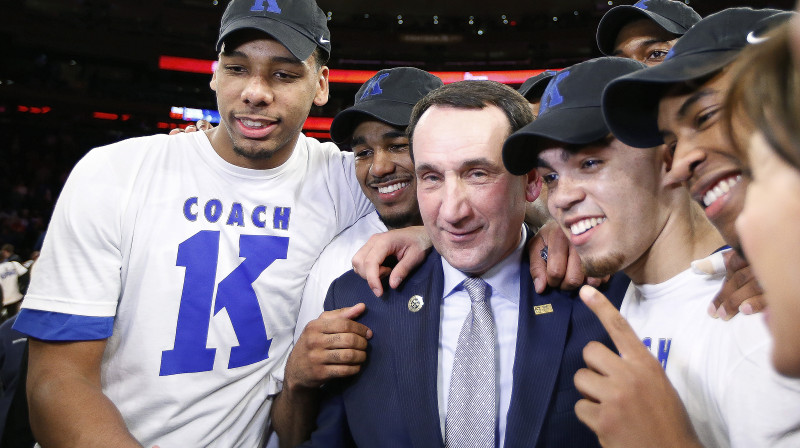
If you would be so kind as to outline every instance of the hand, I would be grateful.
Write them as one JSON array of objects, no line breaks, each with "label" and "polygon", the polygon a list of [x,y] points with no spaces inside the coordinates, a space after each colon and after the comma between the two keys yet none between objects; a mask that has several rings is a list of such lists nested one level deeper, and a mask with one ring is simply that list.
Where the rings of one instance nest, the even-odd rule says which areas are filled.
[{"label": "hand", "polygon": [[[373,235],[367,242],[355,255],[352,260],[354,271],[367,281],[374,294],[379,298],[383,293],[382,278],[389,274],[389,286],[394,289],[398,287],[407,275],[423,261],[432,244],[430,239],[422,226],[412,226],[401,229],[397,229]],[[381,265],[392,255],[397,258],[398,262],[393,268]]]},{"label": "hand", "polygon": [[[536,292],[543,293],[547,286],[560,289],[575,289],[579,287],[585,282],[593,286],[599,286],[607,281],[609,277],[602,279],[586,277],[581,267],[581,262],[576,250],[570,243],[563,231],[555,221],[549,221],[539,231],[529,243],[530,270]],[[547,246],[547,260],[543,259],[541,255],[542,251]]]},{"label": "hand", "polygon": [[739,312],[747,315],[757,313],[764,309],[766,305],[762,289],[758,283],[749,264],[733,250],[728,250],[723,255],[726,267],[726,278],[721,289],[709,307],[709,314],[713,317],[728,320]]},{"label": "hand", "polygon": [[364,312],[366,306],[362,303],[351,307],[324,312],[316,319],[310,322],[303,331],[288,358],[285,373],[286,388],[317,388],[331,379],[353,375],[360,370],[360,366],[366,359],[367,340],[372,337],[372,331],[364,325],[353,320]]},{"label": "hand", "polygon": [[171,130],[168,135],[174,135],[185,132],[190,133],[198,131],[204,131],[208,130],[213,129],[213,125],[206,120],[200,120],[197,121],[196,125],[188,125],[185,129],[177,128]]},{"label": "hand", "polygon": [[580,291],[581,299],[598,317],[619,351],[619,356],[597,341],[590,342],[584,349],[583,356],[588,368],[581,368],[574,376],[575,386],[584,397],[575,404],[576,416],[598,435],[600,443],[606,447],[701,447],[682,402],[666,376],[660,363],[652,356],[620,313],[601,293],[592,287],[584,286]]}]

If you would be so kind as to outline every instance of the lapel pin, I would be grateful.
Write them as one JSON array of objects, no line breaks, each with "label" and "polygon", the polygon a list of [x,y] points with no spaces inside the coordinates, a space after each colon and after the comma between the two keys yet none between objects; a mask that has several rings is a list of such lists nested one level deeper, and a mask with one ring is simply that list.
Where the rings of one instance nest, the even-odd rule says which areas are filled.
[{"label": "lapel pin", "polygon": [[553,308],[551,304],[543,304],[545,305],[541,305],[535,306],[533,307],[535,315],[539,315],[544,314],[551,313],[553,312]]},{"label": "lapel pin", "polygon": [[422,296],[418,295],[413,295],[409,300],[408,305],[408,309],[412,312],[416,312],[420,311],[424,304],[424,301]]}]

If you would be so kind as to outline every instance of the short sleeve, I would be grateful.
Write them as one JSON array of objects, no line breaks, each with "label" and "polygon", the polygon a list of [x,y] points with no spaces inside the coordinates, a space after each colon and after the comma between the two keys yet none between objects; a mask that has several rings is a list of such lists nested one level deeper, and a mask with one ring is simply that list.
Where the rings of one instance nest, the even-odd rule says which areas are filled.
[{"label": "short sleeve", "polygon": [[[23,309],[42,311],[46,313],[27,313],[18,319],[20,329],[37,327],[29,319],[39,319],[52,313],[105,318],[114,317],[121,288],[121,209],[124,205],[123,187],[124,177],[108,159],[108,147],[93,150],[76,165],[68,179],[56,205],[46,236],[34,276],[23,304]],[[96,338],[93,332],[86,335],[88,340]],[[72,338],[81,339],[79,330]],[[44,336],[39,334],[29,334],[35,337]]]}]

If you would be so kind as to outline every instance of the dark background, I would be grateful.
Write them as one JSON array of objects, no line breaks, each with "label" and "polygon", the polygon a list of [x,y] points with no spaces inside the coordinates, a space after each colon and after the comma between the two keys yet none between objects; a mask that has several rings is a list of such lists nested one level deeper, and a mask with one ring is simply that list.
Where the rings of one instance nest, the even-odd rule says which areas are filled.
[{"label": "dark background", "polygon": [[[208,86],[210,75],[160,70],[157,63],[161,55],[216,60],[214,48],[220,19],[228,0],[0,0],[0,40],[3,44],[0,66],[0,243],[13,243],[24,260],[37,245],[64,181],[75,162],[90,148],[135,136],[167,132],[162,126],[186,123],[169,117],[170,106],[216,109],[215,100]],[[465,0],[446,2],[427,0],[380,1],[354,0],[317,0],[321,8],[328,14],[333,46],[329,68],[374,70],[407,64],[432,71],[509,70],[560,68],[600,55],[594,40],[596,26],[605,11],[612,7],[608,1],[591,0],[505,1]],[[748,1],[692,0],[687,2],[703,16],[733,6],[793,8],[793,0]],[[351,103],[358,84],[332,84],[329,104],[312,110],[311,116],[331,117]],[[94,112],[114,114],[117,119],[98,119]]]}]

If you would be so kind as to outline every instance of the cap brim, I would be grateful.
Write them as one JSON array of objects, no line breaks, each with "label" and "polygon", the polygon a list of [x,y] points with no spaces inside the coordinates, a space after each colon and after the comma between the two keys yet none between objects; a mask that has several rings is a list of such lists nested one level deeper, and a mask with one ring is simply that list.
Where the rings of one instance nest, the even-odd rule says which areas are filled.
[{"label": "cap brim", "polygon": [[503,161],[507,170],[515,175],[524,175],[537,166],[537,155],[544,148],[541,144],[543,140],[551,140],[572,145],[579,145],[588,144],[599,140],[608,135],[609,131],[604,121],[601,108],[596,106],[579,108],[557,109],[540,116],[536,120],[528,124],[513,134],[505,141],[502,152]]},{"label": "cap brim", "polygon": [[347,142],[351,137],[354,130],[357,125],[366,119],[374,118],[374,119],[393,126],[406,128],[409,124],[411,113],[414,105],[400,102],[385,100],[374,100],[357,104],[337,114],[332,122],[330,132],[331,138],[335,143],[340,144]]},{"label": "cap brim", "polygon": [[243,17],[229,23],[225,29],[221,30],[216,46],[217,52],[221,51],[223,43],[230,35],[238,31],[249,29],[260,31],[271,36],[282,44],[300,61],[304,61],[310,57],[317,45],[312,39],[288,25],[268,17]]},{"label": "cap brim", "polygon": [[682,34],[686,31],[683,27],[668,19],[657,14],[628,5],[622,5],[616,7],[605,14],[598,25],[596,39],[598,47],[603,54],[608,56],[613,55],[615,43],[618,35],[623,26],[637,19],[649,19],[653,21],[666,31],[675,34]]},{"label": "cap brim", "polygon": [[619,78],[611,82],[603,93],[603,112],[610,131],[622,142],[632,147],[649,148],[663,144],[663,138],[658,127],[658,112],[660,100],[673,84],[702,78],[710,75],[726,66],[734,60],[740,50],[722,50],[677,56],[660,64]]}]

